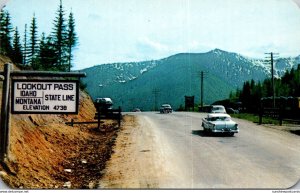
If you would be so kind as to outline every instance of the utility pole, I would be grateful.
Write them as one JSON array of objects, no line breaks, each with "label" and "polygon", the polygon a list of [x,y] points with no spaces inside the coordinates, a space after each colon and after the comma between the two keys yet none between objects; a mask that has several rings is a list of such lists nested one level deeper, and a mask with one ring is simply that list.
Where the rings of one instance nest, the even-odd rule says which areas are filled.
[{"label": "utility pole", "polygon": [[203,106],[204,91],[204,81],[205,75],[208,73],[206,72],[202,71],[199,73],[200,79],[200,105],[202,109]]},{"label": "utility pole", "polygon": [[201,95],[200,104],[202,109],[203,107],[203,86],[204,82],[203,84],[204,74],[202,70],[201,72]]},{"label": "utility pole", "polygon": [[157,99],[160,92],[160,90],[156,88],[152,90],[152,94],[154,94],[154,111],[157,111]]},{"label": "utility pole", "polygon": [[270,57],[266,57],[266,58],[265,62],[269,63],[270,61],[271,67],[271,82],[272,86],[271,84],[272,88],[272,106],[274,109],[276,105],[275,102],[275,91],[274,76],[274,57],[278,57],[279,53],[275,53],[272,52],[268,53],[264,53],[270,55]]}]

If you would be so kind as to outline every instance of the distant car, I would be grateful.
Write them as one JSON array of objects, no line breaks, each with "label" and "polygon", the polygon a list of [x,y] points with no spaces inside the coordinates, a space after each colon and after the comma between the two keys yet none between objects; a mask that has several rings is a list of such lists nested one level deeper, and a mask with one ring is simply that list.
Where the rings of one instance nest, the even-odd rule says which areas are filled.
[{"label": "distant car", "polygon": [[210,113],[222,113],[226,114],[227,113],[224,106],[220,105],[212,105]]},{"label": "distant car", "polygon": [[227,113],[232,114],[239,114],[239,110],[236,110],[232,108],[228,108],[226,109]]},{"label": "distant car", "polygon": [[164,105],[161,105],[160,109],[160,113],[172,113],[173,111],[171,105],[167,104],[162,104]]},{"label": "distant car", "polygon": [[111,109],[113,104],[113,100],[112,102],[111,98],[97,98],[94,103],[96,109],[101,108],[103,110]]},{"label": "distant car", "polygon": [[207,117],[202,119],[202,126],[204,130],[205,133],[226,133],[231,136],[235,135],[234,134],[239,132],[238,124],[235,122],[231,120],[231,116],[227,114],[219,113],[216,113],[212,114],[208,114]]},{"label": "distant car", "polygon": [[140,112],[142,111],[138,108],[136,108],[131,111],[133,112]]}]

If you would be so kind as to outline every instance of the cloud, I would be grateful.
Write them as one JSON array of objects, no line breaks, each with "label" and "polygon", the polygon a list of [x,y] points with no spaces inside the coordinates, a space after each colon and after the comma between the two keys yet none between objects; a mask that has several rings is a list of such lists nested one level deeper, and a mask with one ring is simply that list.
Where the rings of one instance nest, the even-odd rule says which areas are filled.
[{"label": "cloud", "polygon": [[147,37],[143,37],[143,38],[138,39],[138,44],[137,42],[138,47],[145,48],[143,49],[151,50],[156,52],[157,51],[167,51],[169,50],[167,45],[165,45],[157,41],[152,40]]},{"label": "cloud", "polygon": [[297,5],[300,9],[300,0],[293,0]]},{"label": "cloud", "polygon": [[8,1],[9,0],[0,0],[0,9],[2,9]]},{"label": "cloud", "polygon": [[91,19],[95,21],[100,22],[98,21],[102,19],[100,15],[95,13],[92,13],[88,15],[88,19]]},{"label": "cloud", "polygon": [[[165,1],[157,0],[129,0],[125,2],[121,0],[88,0],[84,1],[76,0],[63,0],[64,7],[67,12],[72,8],[76,23],[76,31],[79,37],[80,44],[77,48],[76,58],[73,63],[76,68],[81,68],[85,65],[90,66],[95,64],[122,61],[138,61],[164,58],[177,53],[188,52],[204,52],[217,48],[242,54],[247,53],[252,56],[261,56],[267,51],[276,51],[282,53],[300,53],[300,13],[298,7],[300,8],[300,0],[290,0],[286,1],[280,0],[250,0],[169,0]],[[54,1],[45,5],[46,0],[26,0],[26,4],[23,0],[0,0],[1,6],[8,1],[7,10],[11,13],[13,25],[18,26],[19,31],[24,32],[24,23],[30,24],[33,12],[36,14],[38,23],[38,32],[50,33],[52,29],[52,22],[55,17],[55,12],[58,8],[59,0]]]}]

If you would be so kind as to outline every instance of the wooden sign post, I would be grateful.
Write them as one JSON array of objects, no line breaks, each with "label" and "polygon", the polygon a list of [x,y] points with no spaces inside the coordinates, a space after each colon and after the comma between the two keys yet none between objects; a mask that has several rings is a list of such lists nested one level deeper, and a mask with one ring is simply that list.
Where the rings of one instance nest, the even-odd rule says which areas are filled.
[{"label": "wooden sign post", "polygon": [[[8,151],[9,139],[9,122],[10,110],[12,110],[12,114],[78,114],[79,98],[79,81],[80,77],[85,77],[86,73],[74,72],[59,72],[37,71],[12,71],[12,64],[5,64],[3,72],[0,72],[0,75],[4,76],[3,84],[1,109],[0,132],[0,161],[3,162]],[[48,80],[40,79],[43,77],[49,77],[51,78],[56,77],[61,78],[65,77],[69,78],[74,77],[78,80],[69,80],[47,79]],[[37,79],[13,79],[13,77],[33,77]],[[11,99],[12,109],[10,107],[10,101]],[[10,97],[12,92],[12,98]]]}]

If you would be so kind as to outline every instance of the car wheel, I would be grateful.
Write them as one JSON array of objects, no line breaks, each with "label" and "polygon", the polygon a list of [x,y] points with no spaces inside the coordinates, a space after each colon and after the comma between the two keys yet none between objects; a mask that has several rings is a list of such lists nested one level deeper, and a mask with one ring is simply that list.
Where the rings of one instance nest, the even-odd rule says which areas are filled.
[{"label": "car wheel", "polygon": [[234,133],[232,132],[228,134],[228,135],[232,137],[233,135],[234,137]]}]

